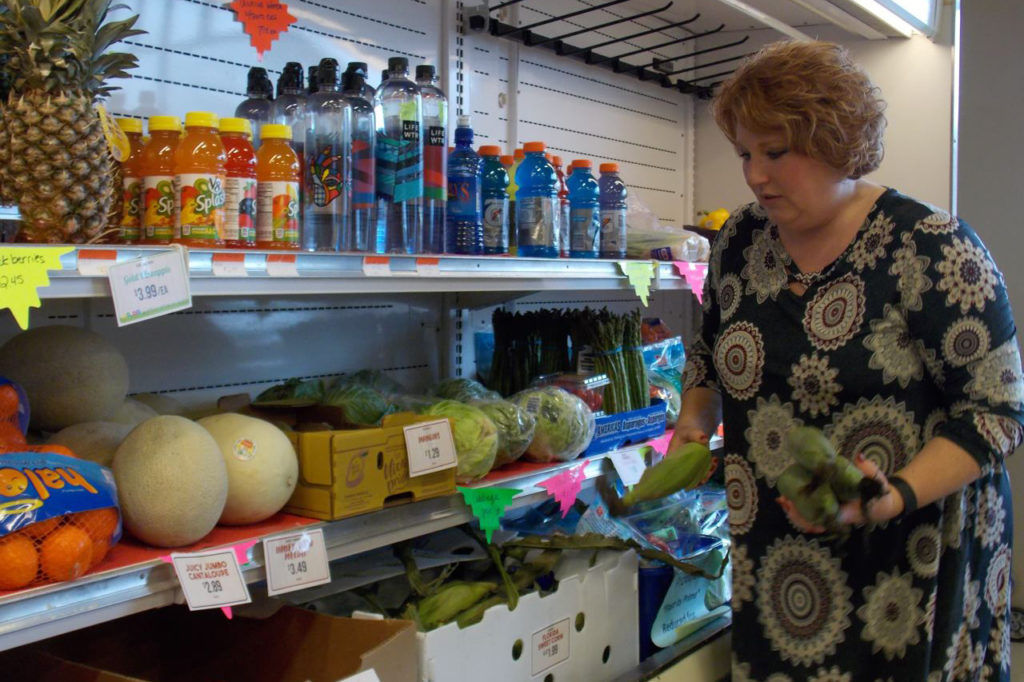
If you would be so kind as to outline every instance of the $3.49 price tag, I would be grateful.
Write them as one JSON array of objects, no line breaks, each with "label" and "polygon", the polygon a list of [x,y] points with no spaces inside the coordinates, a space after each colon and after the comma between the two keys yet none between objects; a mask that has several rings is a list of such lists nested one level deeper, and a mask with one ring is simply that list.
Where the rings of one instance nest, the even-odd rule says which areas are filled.
[{"label": "$3.49 price tag", "polygon": [[455,467],[457,463],[455,447],[450,425],[446,418],[434,421],[417,423],[404,427],[404,436],[407,450],[410,478]]},{"label": "$3.49 price tag", "polygon": [[236,555],[232,548],[225,548],[192,553],[172,553],[170,557],[190,610],[199,610],[224,607],[250,603],[251,599],[247,586],[242,576]]},{"label": "$3.49 price tag", "polygon": [[318,528],[291,535],[265,539],[263,543],[265,564],[267,576],[267,593],[271,596],[330,582],[331,578],[324,537],[322,529]]},{"label": "$3.49 price tag", "polygon": [[186,257],[184,249],[173,249],[168,251],[110,266],[108,272],[115,312],[119,327],[192,307]]}]

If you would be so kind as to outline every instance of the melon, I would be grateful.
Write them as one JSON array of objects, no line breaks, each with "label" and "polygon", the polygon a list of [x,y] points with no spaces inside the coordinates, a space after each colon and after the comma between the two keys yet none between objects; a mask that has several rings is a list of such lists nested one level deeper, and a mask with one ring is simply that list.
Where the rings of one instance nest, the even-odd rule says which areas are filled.
[{"label": "melon", "polygon": [[0,348],[0,375],[12,379],[24,388],[29,398],[31,428],[47,431],[58,431],[73,424],[107,419],[121,407],[128,391],[129,371],[126,360],[116,347],[100,335],[82,328],[58,325],[37,327],[14,336]]},{"label": "melon", "polygon": [[157,547],[178,547],[193,544],[209,533],[215,526],[224,508],[228,490],[227,470],[218,444],[206,429],[194,422],[179,416],[165,415],[146,420],[132,430],[117,449],[112,463],[125,529],[141,541]]},{"label": "melon", "polygon": [[132,398],[126,398],[120,407],[109,419],[109,421],[128,425],[133,427],[152,417],[158,416],[159,413],[152,407],[142,402]]},{"label": "melon", "polygon": [[124,439],[133,429],[132,425],[112,422],[94,421],[72,425],[63,429],[49,438],[48,443],[62,445],[68,448],[79,457],[109,467],[113,459],[114,454]]},{"label": "melon", "polygon": [[177,399],[164,394],[146,393],[132,395],[132,398],[151,407],[157,414],[166,415],[179,415],[183,414],[185,410],[185,406]]},{"label": "melon", "polygon": [[259,522],[275,514],[287,503],[296,485],[298,474],[298,462],[296,453],[288,437],[274,425],[261,419],[234,413],[226,413],[202,418],[197,422],[209,432],[218,444],[227,469],[228,479],[228,491],[227,500],[220,518],[220,524],[239,525]]}]

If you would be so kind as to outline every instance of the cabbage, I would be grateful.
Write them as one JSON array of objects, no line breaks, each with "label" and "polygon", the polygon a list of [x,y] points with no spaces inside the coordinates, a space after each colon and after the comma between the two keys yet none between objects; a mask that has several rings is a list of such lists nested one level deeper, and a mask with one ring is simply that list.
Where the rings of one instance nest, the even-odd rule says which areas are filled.
[{"label": "cabbage", "polygon": [[489,472],[494,464],[498,448],[498,431],[494,423],[482,410],[477,407],[451,400],[441,400],[425,409],[421,414],[452,419],[453,423],[452,428],[458,462],[456,476],[461,483],[470,482],[481,478]]},{"label": "cabbage", "polygon": [[593,413],[581,398],[563,389],[552,386],[525,389],[509,399],[536,418],[535,434],[524,456],[526,460],[538,462],[567,461],[579,456],[589,445],[595,432],[595,419]]},{"label": "cabbage", "polygon": [[351,374],[346,374],[339,378],[336,385],[341,385],[356,384],[368,387],[384,394],[392,394],[405,392],[405,388],[397,381],[379,370],[364,369]]},{"label": "cabbage", "polygon": [[494,423],[498,430],[498,448],[494,468],[516,461],[523,455],[534,436],[536,421],[533,416],[517,405],[505,400],[498,400],[488,401],[482,400],[469,403],[477,407],[487,415]]},{"label": "cabbage", "polygon": [[345,423],[356,426],[378,426],[384,416],[392,412],[393,408],[390,402],[380,393],[365,386],[357,384],[342,384],[333,388],[325,394],[321,404],[343,409]]},{"label": "cabbage", "polygon": [[450,378],[441,381],[431,390],[432,394],[442,398],[464,402],[468,402],[472,400],[496,400],[502,397],[496,392],[488,389],[478,381],[467,378]]},{"label": "cabbage", "polygon": [[319,379],[313,379],[304,381],[298,378],[291,378],[284,383],[270,387],[259,394],[252,404],[256,406],[267,406],[298,407],[316,404],[323,397],[324,389],[323,382]]}]

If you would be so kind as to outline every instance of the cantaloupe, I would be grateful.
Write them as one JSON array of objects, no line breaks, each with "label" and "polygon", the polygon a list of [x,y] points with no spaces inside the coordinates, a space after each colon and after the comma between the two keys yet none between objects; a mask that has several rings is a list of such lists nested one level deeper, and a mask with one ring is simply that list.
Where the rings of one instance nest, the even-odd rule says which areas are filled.
[{"label": "cantaloupe", "polygon": [[148,419],[160,415],[157,411],[148,405],[142,402],[129,397],[125,399],[122,404],[109,419],[109,421],[125,424],[134,427]]},{"label": "cantaloupe", "polygon": [[227,470],[218,444],[206,429],[194,422],[179,416],[166,415],[152,418],[135,427],[117,449],[112,463],[125,529],[144,543],[160,547],[179,547],[194,543],[209,533],[216,524],[224,508],[228,490]]},{"label": "cantaloupe", "polygon": [[115,346],[98,334],[81,328],[57,325],[37,327],[14,336],[0,348],[0,374],[17,382],[25,389],[29,399],[31,428],[49,431],[57,431],[73,424],[107,419],[120,408],[128,391],[129,371],[126,360]]},{"label": "cantaloupe", "polygon": [[109,467],[116,451],[120,444],[133,429],[132,425],[112,422],[94,421],[72,425],[63,429],[49,438],[48,443],[63,445],[67,447],[79,457]]},{"label": "cantaloupe", "polygon": [[168,395],[155,393],[142,393],[138,394],[133,394],[132,398],[151,407],[157,414],[166,415],[180,415],[184,413],[185,407],[182,402]]},{"label": "cantaloupe", "polygon": [[228,473],[228,497],[219,523],[237,525],[259,522],[278,512],[286,503],[294,490],[298,475],[297,455],[287,436],[279,429],[270,423],[260,419],[235,413],[226,413],[202,418],[197,422],[210,432],[219,445]]}]

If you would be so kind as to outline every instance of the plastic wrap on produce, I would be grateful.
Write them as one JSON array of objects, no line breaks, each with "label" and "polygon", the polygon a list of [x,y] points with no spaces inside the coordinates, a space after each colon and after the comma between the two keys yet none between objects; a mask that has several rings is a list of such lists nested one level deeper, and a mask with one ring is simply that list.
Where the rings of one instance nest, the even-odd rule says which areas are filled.
[{"label": "plastic wrap on produce", "polygon": [[661,224],[656,215],[638,199],[631,194],[627,199],[627,257],[631,258],[673,261],[704,262],[708,260],[710,249],[710,242],[705,237],[681,228]]},{"label": "plastic wrap on produce", "polygon": [[593,413],[582,399],[560,388],[549,386],[526,389],[509,398],[536,418],[536,428],[534,436],[524,456],[526,460],[538,462],[568,461],[578,456],[589,446],[595,431],[595,418]]}]

